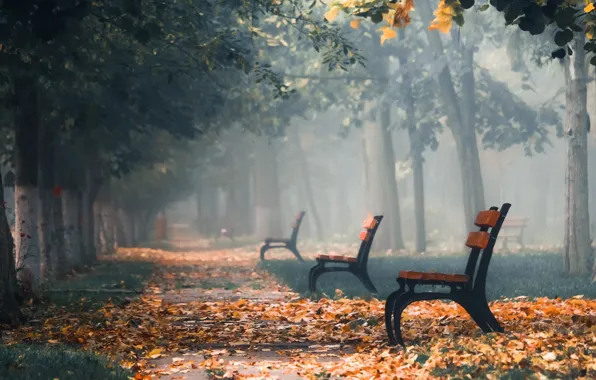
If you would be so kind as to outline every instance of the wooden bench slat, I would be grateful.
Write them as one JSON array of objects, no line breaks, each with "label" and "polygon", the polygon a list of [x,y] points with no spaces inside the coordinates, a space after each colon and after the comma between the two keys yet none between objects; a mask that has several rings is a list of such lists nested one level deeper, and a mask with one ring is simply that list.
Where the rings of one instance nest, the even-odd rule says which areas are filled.
[{"label": "wooden bench slat", "polygon": [[500,212],[495,210],[486,210],[478,213],[474,224],[479,227],[494,227],[498,221],[500,216]]},{"label": "wooden bench slat", "polygon": [[399,278],[415,280],[441,281],[462,283],[466,283],[470,280],[468,276],[463,274],[450,274],[430,272],[404,271],[399,271]]},{"label": "wooden bench slat", "polygon": [[467,240],[465,244],[467,247],[475,249],[482,249],[486,248],[490,239],[490,235],[488,232],[480,231],[470,232]]}]

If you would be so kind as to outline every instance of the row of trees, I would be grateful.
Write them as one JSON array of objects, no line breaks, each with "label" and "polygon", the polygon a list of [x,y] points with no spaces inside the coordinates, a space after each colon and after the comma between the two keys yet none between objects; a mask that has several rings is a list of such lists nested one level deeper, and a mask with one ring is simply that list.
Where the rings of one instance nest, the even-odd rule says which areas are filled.
[{"label": "row of trees", "polygon": [[[395,155],[391,143],[392,127],[398,126],[407,130],[410,144],[409,154],[413,171],[417,234],[416,249],[424,252],[426,241],[424,210],[423,155],[425,149],[436,147],[436,134],[445,124],[454,140],[459,159],[465,221],[469,224],[476,212],[486,206],[477,140],[480,136],[484,147],[502,150],[516,144],[522,145],[528,154],[542,153],[552,131],[561,137],[564,131],[570,140],[568,179],[568,222],[565,235],[565,270],[570,273],[587,273],[592,253],[589,241],[587,207],[586,137],[587,129],[585,98],[588,59],[564,60],[564,67],[573,67],[570,73],[583,73],[567,84],[566,116],[563,124],[552,99],[537,108],[528,106],[503,83],[491,77],[491,73],[475,64],[476,53],[484,41],[508,46],[513,68],[521,73],[524,81],[522,88],[532,90],[532,61],[538,61],[552,50],[546,38],[527,41],[514,29],[503,31],[499,12],[486,12],[487,6],[476,7],[472,15],[466,17],[466,26],[460,30],[451,29],[450,18],[448,27],[427,28],[432,22],[432,2],[421,1],[415,5],[419,18],[406,16],[411,2],[379,4],[370,2],[354,9],[349,1],[344,8],[356,17],[370,17],[375,24],[387,19],[392,26],[408,23],[408,27],[395,33],[382,26],[380,42],[372,26],[352,21],[349,26],[360,28],[352,37],[363,56],[370,57],[367,67],[336,75],[324,74],[322,66],[298,64],[309,61],[309,57],[298,48],[294,54],[272,59],[277,67],[288,67],[286,78],[297,81],[304,80],[311,81],[298,92],[310,100],[297,114],[304,115],[310,109],[322,111],[333,105],[352,111],[352,116],[344,124],[343,133],[354,127],[363,127],[367,192],[370,212],[383,212],[388,220],[377,242],[379,248],[397,249],[402,248],[398,193],[394,169]],[[567,22],[567,17],[582,9],[571,12],[550,4],[539,12],[555,12],[551,19],[564,31],[579,28]],[[533,17],[531,1],[515,11],[511,10],[506,17],[506,21],[518,23],[522,32]],[[435,26],[446,22],[442,17],[462,15],[459,2],[441,3],[436,15]],[[260,28],[277,41],[291,40],[292,31],[273,21],[266,27]],[[266,206],[257,205],[257,210],[269,210],[263,215],[276,215],[273,210],[279,209],[279,200],[275,195],[264,190]],[[270,178],[261,181],[270,191],[276,180],[275,167],[269,167]],[[580,44],[568,47],[578,57],[592,46]],[[313,202],[308,202],[316,225],[322,225]],[[452,31],[451,40],[440,38],[439,31]],[[586,23],[588,31],[591,27],[590,14],[576,21]],[[392,46],[385,41],[398,36],[398,48]],[[391,60],[397,60],[399,69],[392,73]],[[335,11],[327,15],[330,20],[338,15]],[[573,41],[581,41],[583,36],[580,32]],[[443,116],[447,116],[444,124],[437,121]],[[274,47],[269,52],[272,57],[277,52]],[[303,179],[307,195],[309,183]],[[325,68],[333,69],[337,65],[329,64]],[[273,110],[285,115],[280,107]],[[269,162],[276,162],[270,152]],[[396,80],[399,85],[391,86],[392,80]],[[276,222],[280,216],[270,216]],[[519,54],[520,47],[527,54]],[[257,164],[257,170],[266,166]]]},{"label": "row of trees", "polygon": [[[300,2],[269,3],[265,1],[252,4],[196,1],[180,2],[134,0],[62,2],[31,0],[2,2],[0,9],[4,21],[0,27],[0,57],[2,109],[2,153],[4,160],[14,170],[15,227],[13,243],[5,213],[0,220],[1,273],[0,278],[0,320],[12,322],[19,318],[17,276],[37,294],[41,281],[49,281],[95,261],[98,249],[109,254],[117,235],[121,243],[133,245],[147,236],[147,222],[169,202],[192,188],[192,176],[208,159],[207,152],[190,151],[212,140],[217,133],[243,118],[242,114],[221,117],[233,102],[254,105],[290,96],[288,90],[271,70],[257,62],[257,53],[250,43],[258,43],[257,22],[264,15],[275,14],[303,30],[304,37],[323,47],[326,57],[336,61],[353,50],[335,29],[304,17]],[[254,98],[260,87],[266,89],[265,98]]]}]

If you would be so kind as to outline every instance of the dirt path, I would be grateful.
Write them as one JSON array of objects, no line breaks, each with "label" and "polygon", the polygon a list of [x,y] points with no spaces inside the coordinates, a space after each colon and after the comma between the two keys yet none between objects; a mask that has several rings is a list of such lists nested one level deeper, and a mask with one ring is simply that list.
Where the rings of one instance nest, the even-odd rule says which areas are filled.
[{"label": "dirt path", "polygon": [[[164,379],[252,378],[283,379],[303,379],[305,374],[290,368],[293,358],[308,356],[320,362],[338,361],[343,354],[355,352],[353,347],[336,344],[322,345],[315,341],[292,341],[284,332],[305,324],[288,323],[282,324],[275,320],[247,318],[242,318],[242,307],[250,303],[251,309],[266,309],[272,306],[299,300],[299,296],[278,284],[272,276],[256,270],[258,259],[255,251],[239,250],[209,251],[203,250],[192,252],[162,252],[159,260],[162,264],[159,275],[163,280],[161,291],[154,289],[161,299],[162,307],[185,311],[181,315],[170,316],[171,324],[186,327],[193,337],[197,330],[204,332],[204,342],[198,342],[194,350],[181,350],[180,354],[149,360],[146,373]],[[260,336],[260,331],[269,332],[273,326],[278,333],[278,341],[271,342],[271,337]],[[229,336],[228,331],[251,331],[248,336]],[[205,361],[213,360],[213,368],[204,370]],[[137,252],[131,251],[131,257],[137,256]],[[181,341],[189,337],[180,334]]]}]

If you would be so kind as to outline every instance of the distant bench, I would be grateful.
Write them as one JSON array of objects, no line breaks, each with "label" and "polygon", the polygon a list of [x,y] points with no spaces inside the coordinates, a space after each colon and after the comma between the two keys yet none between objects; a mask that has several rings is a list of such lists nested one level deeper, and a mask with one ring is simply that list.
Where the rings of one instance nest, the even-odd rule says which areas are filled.
[{"label": "distant bench", "polygon": [[523,241],[523,233],[528,224],[529,219],[525,217],[510,217],[504,221],[501,228],[503,231],[499,236],[502,241],[502,249],[508,249],[508,240],[515,240],[519,245],[522,250],[524,246]]}]

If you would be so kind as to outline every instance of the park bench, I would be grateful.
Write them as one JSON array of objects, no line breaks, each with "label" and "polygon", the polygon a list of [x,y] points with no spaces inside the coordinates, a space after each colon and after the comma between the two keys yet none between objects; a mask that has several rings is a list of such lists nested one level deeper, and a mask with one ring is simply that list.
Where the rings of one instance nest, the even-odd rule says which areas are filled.
[{"label": "park bench", "polygon": [[304,262],[297,248],[297,239],[300,227],[302,222],[305,215],[305,211],[302,211],[297,214],[294,222],[292,226],[292,231],[291,235],[289,239],[281,238],[266,238],[264,245],[260,249],[260,257],[263,262],[264,260],[264,256],[266,251],[270,249],[279,248],[283,248],[291,251],[297,258],[300,262]]},{"label": "park bench", "polygon": [[508,240],[515,240],[519,245],[522,250],[524,246],[523,241],[523,234],[524,230],[527,226],[528,222],[528,218],[522,217],[510,217],[503,223],[502,227],[503,231],[500,236],[502,243],[502,249],[508,249]]},{"label": "park bench", "polygon": [[[360,236],[361,244],[358,252],[357,257],[338,255],[326,255],[320,254],[316,256],[317,264],[309,271],[309,288],[312,293],[316,292],[316,282],[319,276],[324,273],[335,272],[349,272],[355,275],[362,283],[369,292],[377,294],[378,293],[368,274],[367,267],[367,263],[369,254],[375,235],[383,216],[371,216],[364,221],[363,226],[365,230],[361,232]],[[333,264],[333,266],[325,266],[328,264]],[[339,263],[342,266],[334,266]]]},{"label": "park bench", "polygon": [[[466,244],[471,250],[464,274],[451,274],[405,271],[400,271],[397,280],[400,288],[388,296],[385,307],[385,324],[390,343],[405,346],[401,333],[400,322],[403,311],[411,303],[424,300],[451,300],[461,305],[468,313],[483,332],[503,332],[502,328],[489,308],[485,292],[486,278],[494,246],[500,230],[510,207],[510,203],[504,203],[499,211],[496,206],[478,214],[474,223],[480,230],[469,234]],[[415,287],[419,285],[445,286],[450,288],[450,292],[415,292]]]}]

